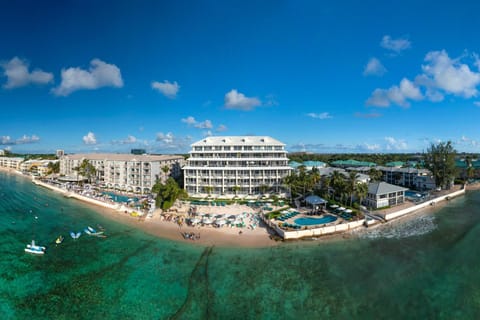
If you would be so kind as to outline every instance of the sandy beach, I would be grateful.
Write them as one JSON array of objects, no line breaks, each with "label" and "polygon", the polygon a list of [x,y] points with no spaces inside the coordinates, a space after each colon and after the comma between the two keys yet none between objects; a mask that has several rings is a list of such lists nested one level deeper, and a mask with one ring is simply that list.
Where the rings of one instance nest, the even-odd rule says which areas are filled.
[{"label": "sandy beach", "polygon": [[[152,218],[137,218],[116,210],[101,207],[85,202],[85,204],[106,217],[130,226],[141,229],[147,233],[158,237],[191,244],[209,246],[213,245],[223,247],[266,247],[278,245],[280,242],[270,239],[270,235],[268,229],[264,226],[260,226],[253,230],[249,228],[228,228],[230,227],[214,228],[213,226],[191,227],[184,224],[181,228],[176,222],[160,220],[160,210],[156,210]],[[193,232],[200,235],[200,239],[194,240],[183,239],[182,232]],[[232,208],[224,207],[224,212],[232,212]]]},{"label": "sandy beach", "polygon": [[[152,218],[134,217],[124,211],[113,208],[112,204],[104,203],[100,206],[98,200],[75,194],[75,198],[102,215],[108,218],[133,227],[138,228],[153,236],[196,245],[228,247],[268,247],[278,245],[282,241],[274,241],[271,236],[273,232],[261,222],[256,228],[252,229],[247,222],[247,227],[241,228],[224,226],[220,228],[216,228],[210,225],[206,226],[189,226],[185,224],[181,226],[175,222],[166,220],[165,215],[186,217],[191,206],[185,202],[177,205],[165,213],[158,209],[154,212]],[[223,206],[197,206],[197,213],[215,215],[219,214],[252,216],[258,214],[258,210],[245,205],[237,204]],[[435,206],[431,206],[418,210],[411,214],[406,215],[393,221],[399,221],[422,214],[431,213],[444,206],[446,201]],[[324,239],[331,239],[350,238],[352,232],[347,232],[320,237]],[[386,210],[382,213],[397,211],[414,205],[410,202]],[[194,240],[184,239],[182,232],[194,233],[200,238]],[[480,183],[466,186],[467,191],[480,189]],[[53,191],[69,194],[66,190],[60,190],[54,186],[43,185]],[[23,175],[12,169],[0,168],[0,170],[10,173]],[[385,224],[378,224],[371,227],[378,228],[393,223],[390,221]],[[353,233],[362,232],[362,228],[358,228]],[[454,189],[461,188],[456,185]]]}]

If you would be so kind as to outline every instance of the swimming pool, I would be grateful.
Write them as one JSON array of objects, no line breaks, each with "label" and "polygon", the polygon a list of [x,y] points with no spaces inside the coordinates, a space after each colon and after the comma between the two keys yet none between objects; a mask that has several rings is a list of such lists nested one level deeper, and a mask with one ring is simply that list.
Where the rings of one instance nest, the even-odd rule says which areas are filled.
[{"label": "swimming pool", "polygon": [[423,198],[423,195],[421,193],[414,191],[409,190],[405,191],[405,197],[411,198],[414,199],[418,199]]},{"label": "swimming pool", "polygon": [[329,223],[337,220],[337,217],[330,215],[328,215],[321,218],[302,217],[302,218],[295,219],[294,221],[297,225],[308,226],[313,225],[317,225]]},{"label": "swimming pool", "polygon": [[121,203],[125,203],[129,202],[129,199],[131,199],[135,202],[137,202],[139,199],[136,197],[130,198],[126,196],[113,193],[114,192],[103,192],[103,194],[108,196],[115,202]]}]

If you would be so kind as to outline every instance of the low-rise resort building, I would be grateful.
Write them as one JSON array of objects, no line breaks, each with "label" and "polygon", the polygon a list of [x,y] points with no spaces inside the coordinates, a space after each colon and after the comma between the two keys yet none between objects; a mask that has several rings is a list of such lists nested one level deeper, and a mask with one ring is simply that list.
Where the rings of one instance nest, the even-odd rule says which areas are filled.
[{"label": "low-rise resort building", "polygon": [[[154,184],[159,180],[165,180],[167,176],[171,176],[175,178],[181,176],[181,168],[184,163],[184,157],[177,155],[145,155],[123,154],[75,154],[63,156],[60,160],[60,173],[66,180],[71,179],[75,180],[78,174],[78,168],[85,159],[96,168],[95,182],[106,187],[138,193],[149,193]],[[168,167],[168,171],[163,168]]]},{"label": "low-rise resort building", "polygon": [[365,200],[367,207],[375,209],[398,205],[404,203],[405,199],[405,191],[409,189],[405,188],[383,182],[375,182],[368,185],[368,191],[367,196]]},{"label": "low-rise resort building", "polygon": [[262,193],[276,193],[282,195],[286,192],[282,181],[289,174],[292,169],[288,164],[287,152],[283,143],[268,136],[220,136],[218,137],[208,137],[196,142],[191,145],[190,155],[184,168],[184,186],[190,196],[212,195],[217,196],[233,196],[258,195]]},{"label": "low-rise resort building", "polygon": [[0,157],[0,167],[11,169],[18,170],[20,169],[20,165],[24,160],[24,158],[18,157]]}]

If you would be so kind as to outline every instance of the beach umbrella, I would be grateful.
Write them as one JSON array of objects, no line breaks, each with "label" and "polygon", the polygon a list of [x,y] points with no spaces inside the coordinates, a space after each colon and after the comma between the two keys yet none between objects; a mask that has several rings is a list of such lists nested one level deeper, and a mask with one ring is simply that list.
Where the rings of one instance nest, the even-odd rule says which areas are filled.
[{"label": "beach umbrella", "polygon": [[347,209],[343,212],[348,213],[352,213],[352,210],[351,209]]},{"label": "beach umbrella", "polygon": [[203,218],[205,219],[202,219],[202,223],[207,224],[212,224],[213,220],[208,218],[207,219]]},{"label": "beach umbrella", "polygon": [[347,209],[343,207],[341,207],[337,209],[340,211],[343,211]]},{"label": "beach umbrella", "polygon": [[335,204],[330,207],[334,209],[339,207],[339,206]]},{"label": "beach umbrella", "polygon": [[222,219],[220,220],[218,220],[214,223],[217,224],[219,226],[225,225],[226,223],[226,221]]},{"label": "beach umbrella", "polygon": [[229,221],[233,221],[236,220],[236,216],[234,215],[230,215],[228,218]]},{"label": "beach umbrella", "polygon": [[195,218],[190,219],[190,222],[194,224],[199,223],[201,220],[199,218],[195,217]]}]

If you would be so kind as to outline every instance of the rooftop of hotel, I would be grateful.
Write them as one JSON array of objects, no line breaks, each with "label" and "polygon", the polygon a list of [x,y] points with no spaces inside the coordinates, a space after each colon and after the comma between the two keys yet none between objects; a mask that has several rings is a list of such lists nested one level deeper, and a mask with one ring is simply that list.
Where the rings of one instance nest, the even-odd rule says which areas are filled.
[{"label": "rooftop of hotel", "polygon": [[93,153],[89,154],[77,154],[65,155],[63,158],[74,160],[80,160],[84,159],[93,160],[98,160],[131,161],[162,161],[179,159],[183,159],[183,156],[177,155],[144,155],[124,154],[102,153]]},{"label": "rooftop of hotel", "polygon": [[230,145],[272,145],[285,146],[285,144],[279,141],[268,136],[216,136],[214,137],[207,137],[192,144],[191,146],[207,146]]},{"label": "rooftop of hotel", "polygon": [[373,194],[386,194],[396,192],[405,191],[409,189],[405,188],[387,183],[385,182],[373,182],[375,183],[370,183],[368,187],[368,193]]}]

